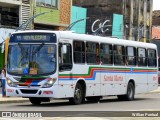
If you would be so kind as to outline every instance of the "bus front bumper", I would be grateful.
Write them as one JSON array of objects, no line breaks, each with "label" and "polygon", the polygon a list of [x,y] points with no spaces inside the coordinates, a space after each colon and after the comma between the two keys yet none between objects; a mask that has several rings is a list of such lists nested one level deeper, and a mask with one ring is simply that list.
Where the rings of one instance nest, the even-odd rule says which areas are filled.
[{"label": "bus front bumper", "polygon": [[42,89],[38,88],[40,89],[34,88],[21,88],[7,87],[6,90],[6,94],[7,96],[22,97],[43,97],[47,98],[45,97],[50,98],[54,98],[54,89],[52,88],[40,88]]}]

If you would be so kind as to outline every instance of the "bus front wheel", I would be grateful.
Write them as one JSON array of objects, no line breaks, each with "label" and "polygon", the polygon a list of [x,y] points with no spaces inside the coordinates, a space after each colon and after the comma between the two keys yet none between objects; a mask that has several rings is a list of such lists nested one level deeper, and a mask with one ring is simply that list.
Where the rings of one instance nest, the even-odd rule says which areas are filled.
[{"label": "bus front wheel", "polygon": [[29,98],[30,102],[34,105],[40,105],[42,101],[40,100],[42,99],[34,98]]},{"label": "bus front wheel", "polygon": [[69,98],[69,102],[72,104],[73,104],[77,105],[82,103],[84,98],[84,97],[83,93],[84,95],[82,87],[80,83],[77,83],[76,88],[75,86],[74,97],[73,98]]}]

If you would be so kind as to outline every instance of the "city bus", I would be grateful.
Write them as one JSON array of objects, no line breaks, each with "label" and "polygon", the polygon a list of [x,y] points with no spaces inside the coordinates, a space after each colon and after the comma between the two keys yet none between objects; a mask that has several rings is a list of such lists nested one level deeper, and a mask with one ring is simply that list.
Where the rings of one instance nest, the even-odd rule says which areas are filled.
[{"label": "city bus", "polygon": [[6,92],[7,96],[14,96],[28,98],[32,104],[41,104],[41,102],[48,102],[52,99],[69,99],[69,102],[73,104],[82,104],[85,100],[90,101],[98,101],[105,96],[116,96],[120,100],[125,100],[130,101],[134,100],[135,94],[148,92],[157,89],[158,85],[158,58],[156,45],[150,43],[146,43],[127,40],[109,37],[95,36],[96,35],[79,34],[72,31],[58,31],[36,30],[29,30],[25,31],[19,31],[14,33],[10,36],[7,59],[6,86]]}]

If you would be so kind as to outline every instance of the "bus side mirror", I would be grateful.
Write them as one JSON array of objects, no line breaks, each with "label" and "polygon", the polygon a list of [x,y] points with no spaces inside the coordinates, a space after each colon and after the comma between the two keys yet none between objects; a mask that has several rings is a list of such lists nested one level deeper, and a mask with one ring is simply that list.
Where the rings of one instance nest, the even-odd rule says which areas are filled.
[{"label": "bus side mirror", "polygon": [[62,53],[65,54],[67,53],[67,47],[68,46],[64,45],[62,47]]}]

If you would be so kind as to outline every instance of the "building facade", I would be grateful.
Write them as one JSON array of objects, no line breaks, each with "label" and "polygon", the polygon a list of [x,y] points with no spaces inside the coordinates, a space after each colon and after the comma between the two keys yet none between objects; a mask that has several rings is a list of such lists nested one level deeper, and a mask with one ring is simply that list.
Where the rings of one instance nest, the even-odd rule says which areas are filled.
[{"label": "building facade", "polygon": [[71,12],[72,0],[35,0],[37,1],[32,1],[31,6],[32,6],[31,9],[32,16],[45,12],[49,12],[45,14],[40,16],[36,17],[32,25],[34,25],[34,28],[31,29],[45,29],[58,30],[62,30],[69,26],[71,19]]},{"label": "building facade", "polygon": [[[86,32],[86,20],[87,16],[86,12],[87,14],[87,9],[85,8],[74,6],[72,6],[71,21],[71,23],[74,23],[79,20],[82,20],[74,25],[71,29],[72,30],[76,32],[76,33],[85,34]],[[83,20],[81,19],[85,19]]]},{"label": "building facade", "polygon": [[[113,14],[118,14],[123,15],[123,38],[132,40],[146,42],[150,42],[151,38],[151,34],[152,18],[152,14],[153,0],[95,0],[73,0],[73,5],[79,6],[82,7],[87,8],[87,14],[88,14],[97,18],[98,19],[100,19],[100,16],[104,18],[105,17],[107,17],[108,20],[113,21],[113,17],[112,19]],[[108,35],[111,36],[113,31],[111,29],[109,33],[109,31]],[[113,24],[111,23],[110,23],[111,25]],[[96,14],[97,12],[97,16]]]}]

